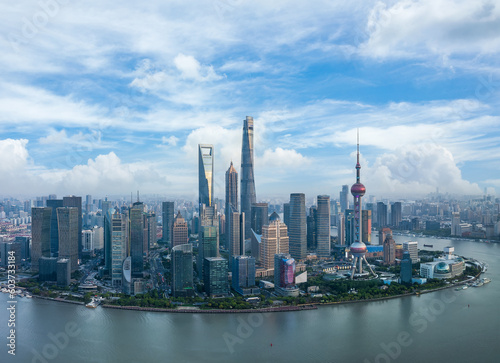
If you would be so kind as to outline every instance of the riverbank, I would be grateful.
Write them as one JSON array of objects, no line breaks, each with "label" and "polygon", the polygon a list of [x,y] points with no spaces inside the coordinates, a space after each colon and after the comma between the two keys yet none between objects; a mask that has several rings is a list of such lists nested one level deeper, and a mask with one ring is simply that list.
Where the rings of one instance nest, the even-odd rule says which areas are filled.
[{"label": "riverbank", "polygon": [[265,308],[253,309],[198,309],[192,308],[177,309],[155,308],[144,307],[130,306],[119,306],[115,305],[103,304],[102,307],[106,308],[128,310],[157,312],[184,313],[202,313],[206,314],[235,313],[257,313],[280,312],[296,311],[309,310],[313,310],[318,309],[316,305],[311,304],[296,306],[285,306]]}]

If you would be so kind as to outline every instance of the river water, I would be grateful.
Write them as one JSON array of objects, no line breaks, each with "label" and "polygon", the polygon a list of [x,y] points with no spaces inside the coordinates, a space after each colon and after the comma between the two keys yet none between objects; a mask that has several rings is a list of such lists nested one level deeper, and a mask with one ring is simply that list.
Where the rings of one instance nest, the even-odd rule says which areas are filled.
[{"label": "river water", "polygon": [[[419,241],[419,249],[425,244],[432,244],[435,251],[449,245],[454,246],[456,254],[472,257],[490,264],[486,276],[493,281],[481,287],[458,291],[449,289],[427,294],[375,302],[325,306],[309,311],[257,314],[177,314],[129,311],[99,308],[89,309],[81,306],[36,299],[17,298],[16,321],[16,356],[8,354],[7,340],[8,332],[8,294],[0,294],[0,334],[5,343],[0,345],[0,362],[65,362],[335,362],[497,362],[500,351],[500,244],[495,244],[427,238],[412,238]],[[394,236],[397,242],[406,241],[408,237]]]}]

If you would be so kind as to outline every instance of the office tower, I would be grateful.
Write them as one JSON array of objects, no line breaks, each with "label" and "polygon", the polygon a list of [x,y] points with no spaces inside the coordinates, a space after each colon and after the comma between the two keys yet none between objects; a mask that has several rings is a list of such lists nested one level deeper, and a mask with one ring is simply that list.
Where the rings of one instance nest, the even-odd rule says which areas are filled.
[{"label": "office tower", "polygon": [[289,254],[296,260],[304,259],[307,254],[306,216],[305,205],[305,195],[302,193],[292,193],[290,196],[290,226],[288,226],[289,236]]},{"label": "office tower", "polygon": [[193,279],[193,260],[192,245],[187,243],[185,244],[177,245],[172,248],[172,295],[175,297],[189,297],[194,296]]},{"label": "office tower", "polygon": [[268,209],[268,203],[253,203],[251,207],[251,228],[258,234],[262,234],[262,226],[269,224]]},{"label": "office tower", "polygon": [[70,259],[59,259],[57,262],[56,266],[57,286],[64,287],[65,287],[69,286],[71,278],[71,263]]},{"label": "office tower", "polygon": [[361,167],[359,161],[359,132],[358,135],[357,152],[356,175],[356,183],[351,188],[351,192],[354,198],[354,242],[350,247],[350,251],[354,258],[351,274],[351,279],[353,278],[356,270],[356,264],[359,260],[359,265],[358,270],[359,274],[363,274],[362,265],[363,260],[367,264],[372,274],[375,275],[365,258],[366,250],[366,245],[361,241],[362,233],[362,203],[361,199],[364,195],[366,191],[365,186],[360,181],[360,171]]},{"label": "office tower", "polygon": [[248,256],[237,256],[232,258],[232,288],[240,294],[245,295],[251,293],[248,288],[255,286],[255,258]]},{"label": "office tower", "polygon": [[354,229],[355,223],[355,219],[354,210],[348,208],[345,212],[345,243],[348,247],[354,243],[355,237]]},{"label": "office tower", "polygon": [[174,202],[170,201],[162,202],[162,241],[168,248],[172,248],[172,229],[174,221],[175,214],[174,207]]},{"label": "office tower", "polygon": [[366,244],[371,244],[371,240],[372,220],[372,211],[370,210],[362,210],[362,242]]},{"label": "office tower", "polygon": [[315,225],[316,231],[317,255],[319,257],[330,257],[330,197],[325,195],[318,195],[317,198],[317,204],[316,221]]},{"label": "office tower", "polygon": [[386,228],[382,228],[379,232],[379,239],[378,243],[379,245],[383,245],[387,236],[390,235],[392,236],[392,231],[390,228],[384,227]]},{"label": "office tower", "polygon": [[18,243],[20,246],[20,256],[21,260],[27,261],[31,257],[30,250],[31,252],[30,245],[30,237],[26,236],[16,236],[15,239],[15,243]]},{"label": "office tower", "polygon": [[[130,231],[129,230],[129,222],[127,214],[121,214],[118,210],[112,209],[107,212],[110,213],[111,231],[111,256],[110,269],[111,283],[113,287],[118,287],[122,286],[123,278],[123,262],[127,257],[128,253],[127,248]],[[132,256],[130,260],[132,262]]]},{"label": "office tower", "polygon": [[226,171],[225,178],[225,229],[224,233],[225,237],[225,247],[228,251],[231,245],[230,226],[231,219],[230,215],[235,212],[238,212],[238,174],[235,169],[231,160],[230,168]]},{"label": "office tower", "polygon": [[132,267],[131,256],[129,256],[123,261],[122,274],[122,281],[121,283],[122,287],[122,291],[123,293],[128,295],[133,294],[133,286],[132,271]]},{"label": "office tower", "polygon": [[144,212],[144,204],[141,202],[134,202],[129,212],[130,226],[130,253],[131,259],[132,277],[142,277],[144,266],[143,262],[144,250],[144,220],[143,216]]},{"label": "office tower", "polygon": [[340,202],[341,212],[345,212],[346,209],[349,209],[349,189],[348,185],[343,185],[340,194]]},{"label": "office tower", "polygon": [[290,222],[290,203],[284,203],[283,206],[283,221],[289,228]]},{"label": "office tower", "polygon": [[199,144],[199,204],[200,210],[203,203],[206,207],[212,206],[213,198],[214,182],[213,178],[214,174],[214,149],[213,145]]},{"label": "office tower", "polygon": [[377,229],[380,230],[385,227],[387,227],[387,205],[382,202],[378,202],[377,205]]},{"label": "office tower", "polygon": [[145,228],[147,236],[147,244],[146,242],[147,250],[147,254],[149,254],[149,250],[155,246],[157,241],[157,224],[156,215],[153,213],[148,213],[146,214],[145,215]]},{"label": "office tower", "polygon": [[48,207],[34,207],[32,210],[32,238],[31,261],[31,269],[34,273],[39,271],[39,259],[42,257],[50,257],[50,239],[51,219],[52,209]]},{"label": "office tower", "polygon": [[401,283],[411,284],[412,282],[412,260],[410,256],[410,252],[406,250],[403,253],[403,258],[401,262],[401,271],[400,273]]},{"label": "office tower", "polygon": [[270,221],[269,225],[263,227],[259,254],[262,266],[266,269],[272,269],[274,266],[274,255],[281,253],[289,254],[289,239],[287,226],[277,218],[276,220]]},{"label": "office tower", "polygon": [[[217,212],[217,207],[216,205],[212,206],[207,206],[203,203],[200,208],[200,220],[199,227],[200,229],[205,226],[213,226],[218,228],[219,222],[219,220]],[[197,232],[200,233],[200,231]]]},{"label": "office tower", "polygon": [[178,210],[177,215],[174,220],[172,227],[172,248],[176,246],[181,245],[188,243],[189,238],[188,233],[188,227],[187,223]]},{"label": "office tower", "polygon": [[94,231],[92,230],[83,230],[82,233],[83,234],[82,239],[83,248],[82,253],[87,254],[93,255],[94,253]]},{"label": "office tower", "polygon": [[[77,230],[78,236],[78,258],[82,258],[82,251],[83,247],[82,242],[82,197],[76,196],[68,196],[63,198],[63,207],[76,207],[78,210],[77,214],[78,224]],[[75,267],[72,260],[72,269]]]},{"label": "office tower", "polygon": [[399,224],[402,220],[402,207],[401,202],[396,202],[391,205],[391,224],[394,229],[399,229]]},{"label": "office tower", "polygon": [[92,207],[93,205],[92,200],[92,196],[90,195],[86,195],[85,214],[85,226],[89,226],[90,224],[90,214],[92,211]]},{"label": "office tower", "polygon": [[404,252],[404,251],[408,251],[410,255],[411,260],[415,263],[416,263],[419,261],[418,254],[418,242],[414,241],[406,241],[408,242],[403,242],[403,254]]},{"label": "office tower", "polygon": [[199,255],[198,266],[198,272],[201,278],[203,273],[203,269],[204,259],[208,257],[219,257],[219,246],[218,231],[217,227],[211,226],[202,226],[199,241],[200,245],[199,246],[198,257]]},{"label": "office tower", "polygon": [[[57,219],[59,231],[58,230],[59,238],[59,258],[63,258],[70,259],[71,265],[71,272],[77,271],[78,267],[78,220],[79,216],[77,207],[62,207],[57,209]],[[80,234],[80,241],[81,239],[81,232]]]},{"label": "office tower", "polygon": [[388,228],[384,228],[383,231],[379,231],[379,239],[383,239],[383,243],[378,243],[383,245],[384,260],[384,264],[391,265],[393,265],[395,261],[395,255],[396,245],[394,240],[392,236],[392,231]]},{"label": "office tower", "polygon": [[40,282],[52,281],[57,282],[57,264],[58,258],[54,257],[40,257],[39,261],[39,277],[38,277]]},{"label": "office tower", "polygon": [[226,217],[228,224],[228,231],[226,231],[226,236],[228,237],[229,249],[229,256],[237,256],[245,254],[245,214],[241,212],[241,214],[234,210],[234,208],[231,204],[229,207],[230,210],[229,213]]},{"label": "office tower", "polygon": [[[0,266],[1,266],[7,269],[8,265],[14,265],[17,270],[21,268],[21,260],[22,262],[21,253],[21,244],[14,242],[0,242],[0,250],[1,262]],[[9,257],[11,257],[10,259],[9,261]]]},{"label": "office tower", "polygon": [[224,296],[228,295],[229,291],[228,274],[228,261],[221,257],[206,257],[203,261],[203,278],[205,290],[208,296],[212,297],[217,296]]},{"label": "office tower", "polygon": [[254,122],[252,117],[247,116],[243,124],[242,154],[241,155],[241,212],[247,216],[245,224],[245,235],[250,237],[251,221],[250,217],[251,215],[251,205],[256,202],[256,194],[254,176],[254,162],[253,151],[254,145],[253,138]]},{"label": "office tower", "polygon": [[316,217],[317,209],[314,205],[309,208],[309,214],[306,218],[307,230],[307,249],[310,250],[314,250],[317,248],[316,227]]},{"label": "office tower", "polygon": [[111,246],[112,242],[112,230],[111,217],[115,210],[111,206],[111,202],[106,200],[102,202],[103,225],[104,251],[105,271],[106,275],[111,276],[112,252]]},{"label": "office tower", "polygon": [[451,226],[451,235],[454,236],[461,236],[460,229],[460,221],[461,223],[460,217],[460,213],[458,212],[454,212],[452,213]]},{"label": "office tower", "polygon": [[57,211],[56,213],[57,208],[63,207],[63,199],[50,199],[46,202],[48,207],[52,208],[50,227],[50,244],[51,256],[56,257],[58,256],[58,252],[59,248],[58,244],[59,240],[58,234],[57,215]]},{"label": "office tower", "polygon": [[295,260],[288,254],[276,254],[274,257],[274,277],[275,291],[278,295],[287,296],[299,296],[299,291],[295,283],[295,267],[296,269]]},{"label": "office tower", "polygon": [[341,246],[345,246],[346,242],[346,231],[345,218],[343,213],[339,213],[338,215],[337,232],[337,245]]}]

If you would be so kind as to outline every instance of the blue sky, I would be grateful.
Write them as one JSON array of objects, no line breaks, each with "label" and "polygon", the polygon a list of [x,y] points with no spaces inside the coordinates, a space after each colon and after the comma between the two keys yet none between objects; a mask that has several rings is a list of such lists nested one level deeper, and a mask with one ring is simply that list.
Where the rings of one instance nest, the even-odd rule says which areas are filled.
[{"label": "blue sky", "polygon": [[0,188],[1,195],[82,194],[127,194],[134,190],[169,197],[197,198],[197,143],[214,143],[216,158],[215,195],[224,197],[224,173],[232,159],[239,172],[243,118],[248,115],[255,119],[255,172],[258,198],[282,198],[293,192],[305,192],[308,198],[325,193],[337,198],[341,185],[354,183],[356,128],[360,130],[363,181],[369,194],[381,197],[420,197],[437,190],[470,195],[500,192],[500,31],[500,6],[492,1],[285,1],[212,0],[193,5],[184,1],[119,2],[44,0],[0,4],[0,158],[2,173]]}]

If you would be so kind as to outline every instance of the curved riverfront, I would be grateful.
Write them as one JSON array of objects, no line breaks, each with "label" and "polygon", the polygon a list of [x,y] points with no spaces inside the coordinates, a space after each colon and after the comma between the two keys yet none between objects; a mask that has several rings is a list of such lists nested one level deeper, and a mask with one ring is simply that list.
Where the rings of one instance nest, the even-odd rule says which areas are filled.
[{"label": "curved riverfront", "polygon": [[[500,311],[497,306],[500,299],[500,244],[493,244],[418,237],[419,245],[432,244],[434,250],[441,250],[448,245],[454,246],[456,254],[468,256],[487,263],[489,267],[483,276],[492,282],[481,287],[458,291],[447,289],[424,294],[367,302],[325,305],[313,310],[249,314],[240,313],[220,314],[162,314],[146,311],[132,311],[105,308],[89,309],[82,305],[66,304],[40,299],[17,298],[16,321],[17,348],[15,357],[8,356],[6,347],[0,349],[0,362],[44,362],[35,358],[39,355],[48,362],[153,362],[157,361],[188,362],[248,362],[263,361],[286,362],[418,362],[426,361],[481,362],[496,362],[499,353],[498,334],[500,327]],[[9,295],[0,293],[0,331],[6,335],[8,317],[5,311]],[[51,338],[72,332],[73,323],[76,327],[75,336],[68,336],[67,344],[56,346]],[[406,240],[405,236],[395,236],[397,243]]]}]

